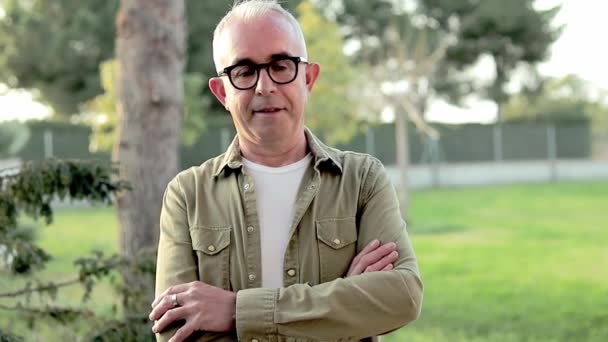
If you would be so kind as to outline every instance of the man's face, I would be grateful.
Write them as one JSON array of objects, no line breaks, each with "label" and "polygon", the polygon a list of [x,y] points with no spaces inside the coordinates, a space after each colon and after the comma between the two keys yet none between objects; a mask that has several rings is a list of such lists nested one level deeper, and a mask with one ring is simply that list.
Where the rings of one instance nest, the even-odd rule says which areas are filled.
[{"label": "man's face", "polygon": [[[239,90],[232,85],[227,76],[213,78],[208,82],[212,92],[231,114],[240,138],[254,144],[265,144],[279,141],[287,143],[302,136],[304,121],[304,114],[308,96],[319,73],[319,65],[299,63],[297,78],[289,84],[277,84],[272,81],[265,68],[261,69],[257,85],[253,89]],[[267,63],[279,55],[296,56],[305,57],[304,42],[286,19],[276,13],[244,22],[238,19],[233,19],[228,23],[219,39],[219,62],[218,69],[222,69],[245,60],[255,63]]]}]

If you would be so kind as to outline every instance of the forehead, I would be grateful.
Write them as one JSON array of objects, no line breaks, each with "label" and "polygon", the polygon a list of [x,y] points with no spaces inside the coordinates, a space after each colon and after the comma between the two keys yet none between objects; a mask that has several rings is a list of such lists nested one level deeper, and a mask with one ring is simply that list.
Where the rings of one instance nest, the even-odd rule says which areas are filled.
[{"label": "forehead", "polygon": [[264,62],[270,60],[272,55],[282,54],[286,54],[294,56],[305,56],[305,48],[304,43],[299,33],[292,23],[282,16],[269,14],[258,18],[254,18],[246,20],[234,18],[228,22],[220,38],[221,40],[219,45],[220,53],[220,60],[224,67],[231,65],[240,60],[249,59],[258,63]]}]

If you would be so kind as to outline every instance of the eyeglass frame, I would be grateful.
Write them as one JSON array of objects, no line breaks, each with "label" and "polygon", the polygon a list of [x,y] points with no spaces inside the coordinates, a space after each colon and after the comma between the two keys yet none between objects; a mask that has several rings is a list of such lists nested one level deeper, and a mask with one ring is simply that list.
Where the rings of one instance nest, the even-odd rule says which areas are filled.
[{"label": "eyeglass frame", "polygon": [[[281,57],[272,59],[270,62],[266,63],[258,63],[260,64],[244,62],[242,61],[230,66],[226,67],[222,71],[218,72],[218,77],[227,76],[229,80],[233,87],[240,90],[247,90],[252,89],[256,87],[259,81],[261,69],[264,68],[272,81],[277,84],[287,84],[293,82],[297,78],[299,71],[299,63],[309,64],[308,60],[304,57],[296,56],[281,56]],[[244,88],[236,86],[233,81],[230,73],[235,67],[247,65],[255,67],[256,73],[256,81],[250,87]],[[279,82],[275,81],[271,75],[269,68],[272,63],[282,60],[291,60],[295,65],[295,72],[294,77],[290,80],[286,82]]]}]

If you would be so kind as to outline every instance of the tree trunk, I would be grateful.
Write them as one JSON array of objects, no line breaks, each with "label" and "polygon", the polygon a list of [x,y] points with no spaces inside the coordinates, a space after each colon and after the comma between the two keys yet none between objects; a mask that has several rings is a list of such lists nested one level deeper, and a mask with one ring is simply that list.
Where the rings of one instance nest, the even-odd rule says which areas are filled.
[{"label": "tree trunk", "polygon": [[399,106],[395,110],[395,125],[396,145],[396,156],[400,177],[400,183],[398,189],[398,194],[399,196],[401,209],[405,219],[407,219],[408,207],[409,204],[408,191],[409,186],[407,173],[409,165],[409,152],[408,137],[406,112],[402,112]]},{"label": "tree trunk", "polygon": [[[151,260],[157,247],[159,230],[159,216],[164,188],[178,170],[178,148],[184,99],[183,74],[185,62],[186,27],[184,0],[122,0],[116,22],[116,53],[119,73],[117,86],[118,96],[117,110],[120,120],[117,143],[114,147],[113,159],[119,162],[121,171],[119,177],[131,183],[133,189],[117,198],[118,215],[120,226],[120,248],[122,255],[133,261]],[[143,276],[132,269],[123,273],[124,281],[131,295],[126,295],[123,302],[127,314],[148,311],[153,295],[153,274]]]}]

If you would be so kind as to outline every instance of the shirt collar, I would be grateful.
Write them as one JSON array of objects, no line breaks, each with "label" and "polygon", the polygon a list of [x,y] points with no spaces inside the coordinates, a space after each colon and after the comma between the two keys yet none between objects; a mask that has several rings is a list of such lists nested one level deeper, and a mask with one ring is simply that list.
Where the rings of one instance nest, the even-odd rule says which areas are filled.
[{"label": "shirt collar", "polygon": [[[305,131],[308,147],[314,159],[315,169],[320,170],[326,167],[330,170],[333,169],[340,173],[342,172],[342,166],[335,151],[324,144],[305,126]],[[215,165],[212,176],[217,177],[223,172],[229,173],[231,171],[236,171],[242,169],[242,158],[237,134],[229,146],[221,159],[221,161]]]}]

